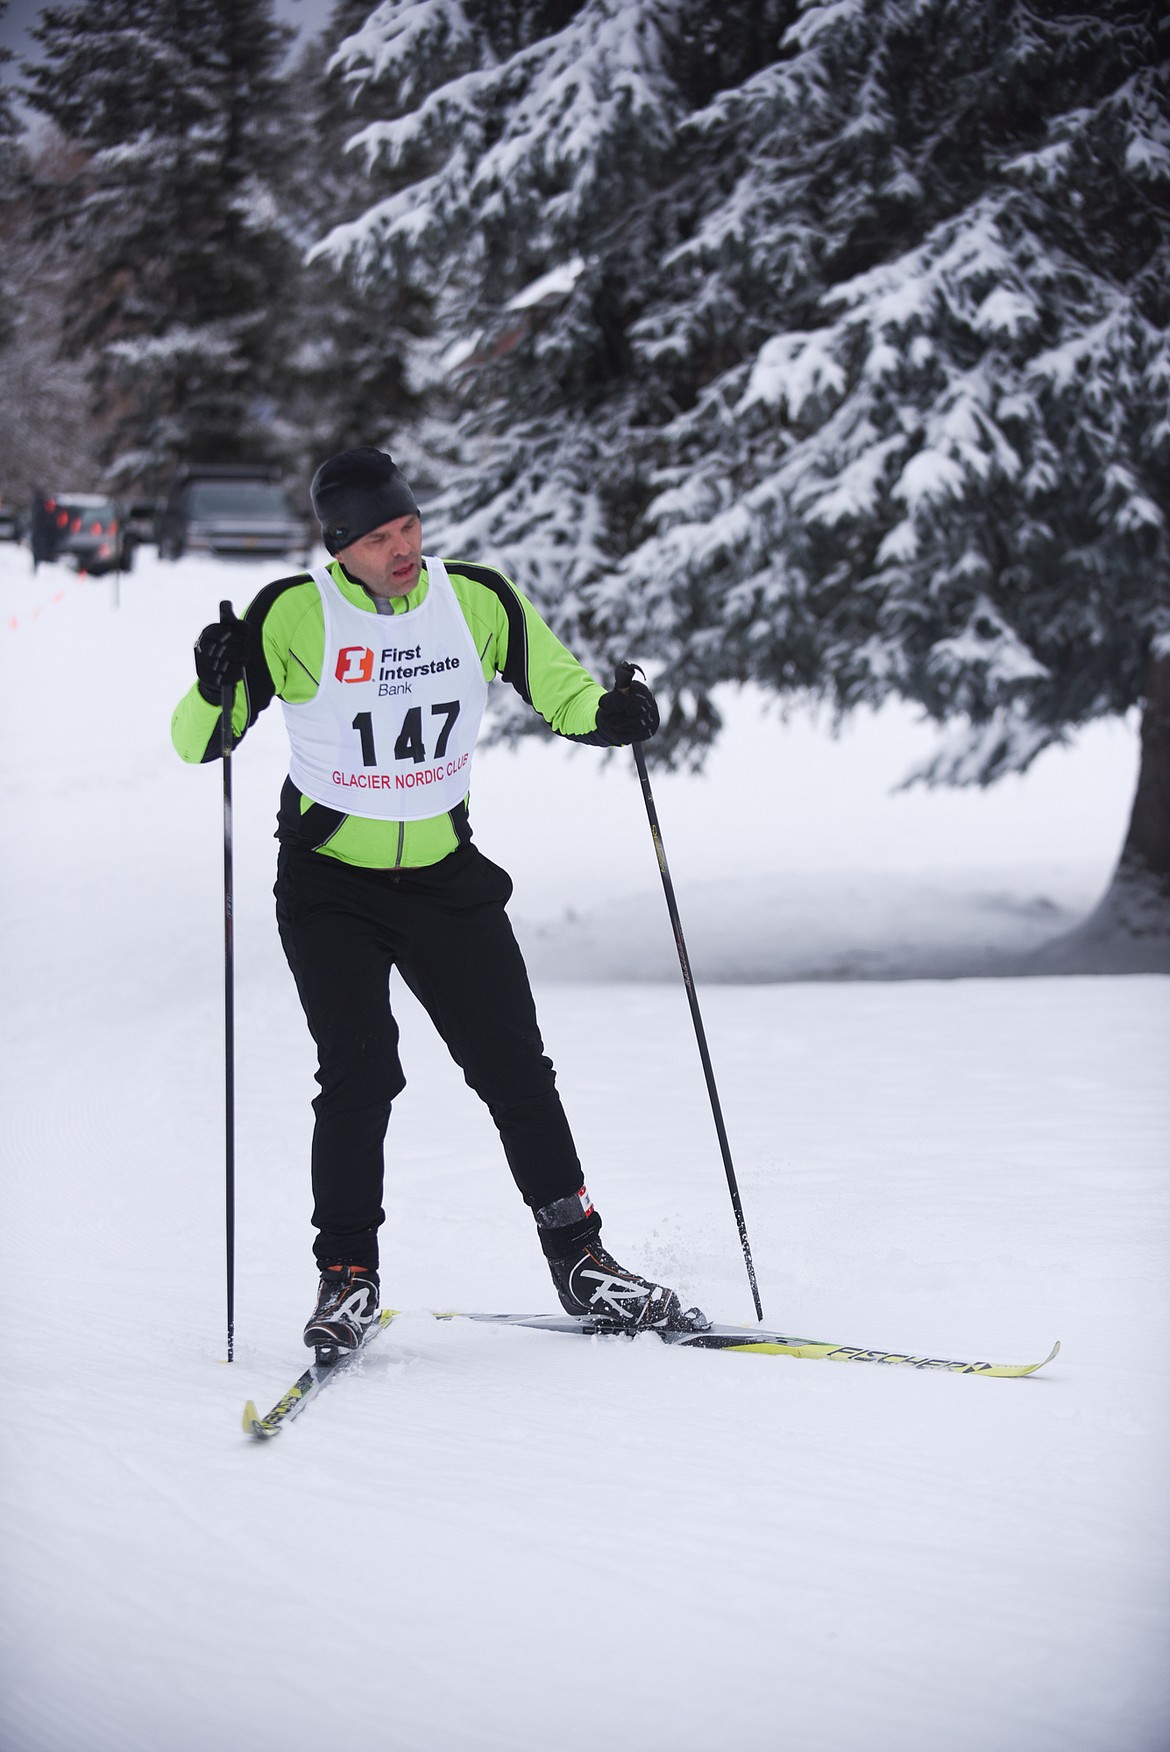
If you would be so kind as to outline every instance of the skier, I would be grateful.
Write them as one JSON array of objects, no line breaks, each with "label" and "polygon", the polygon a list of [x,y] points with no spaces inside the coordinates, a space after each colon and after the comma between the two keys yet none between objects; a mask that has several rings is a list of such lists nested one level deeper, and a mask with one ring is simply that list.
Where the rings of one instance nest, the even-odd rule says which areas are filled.
[{"label": "skier", "polygon": [[468,1083],[488,1106],[515,1181],[529,1209],[563,1309],[620,1327],[702,1330],[710,1324],[698,1309],[682,1310],[677,1293],[621,1267],[599,1241],[600,1228],[539,1030],[526,969],[506,914],[511,878],[473,845],[467,807],[470,769],[490,680],[500,674],[560,735],[598,747],[624,746],[653,736],[660,718],[649,687],[606,691],[588,675],[511,582],[497,568],[423,555],[421,517],[409,484],[388,453],[362,446],[329,457],[312,478],[311,497],[330,564],[266,585],[239,619],[231,614],[202,629],[195,647],[196,682],[173,714],[172,738],[180,756],[192,764],[219,758],[222,689],[234,685],[233,734],[237,743],[276,695],[282,703],[292,753],[278,816],[277,918],[280,937],[318,1053],[312,1168],[319,1294],[303,1340],[325,1357],[355,1347],[377,1314],[385,1138],[392,1102],[405,1087],[388,988],[394,966],[427,1011]]}]

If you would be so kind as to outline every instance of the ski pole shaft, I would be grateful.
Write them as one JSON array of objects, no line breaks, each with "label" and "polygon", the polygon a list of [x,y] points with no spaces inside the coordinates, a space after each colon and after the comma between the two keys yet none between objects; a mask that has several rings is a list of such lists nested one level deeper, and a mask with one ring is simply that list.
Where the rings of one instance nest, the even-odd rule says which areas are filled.
[{"label": "ski pole shaft", "polygon": [[[232,769],[234,683],[228,682],[221,691],[221,742],[223,797],[224,1002],[225,1084],[225,1156],[227,1361],[234,1360],[235,1156],[234,1121],[234,923]],[[233,612],[230,600],[220,603],[221,620],[230,617]]]},{"label": "ski pole shaft", "polygon": [[[741,1201],[689,959],[642,746],[636,741],[632,746],[661,878],[712,1110],[718,1140],[757,1318],[763,1321],[763,1311]],[[628,689],[634,673],[634,664],[622,663],[617,666],[615,685],[620,692]]]}]

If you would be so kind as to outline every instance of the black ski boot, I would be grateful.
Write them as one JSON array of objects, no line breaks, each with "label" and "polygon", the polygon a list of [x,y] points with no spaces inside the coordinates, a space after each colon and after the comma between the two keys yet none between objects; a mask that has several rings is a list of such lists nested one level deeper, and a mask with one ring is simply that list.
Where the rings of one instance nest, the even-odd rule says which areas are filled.
[{"label": "black ski boot", "polygon": [[677,1293],[665,1286],[655,1284],[621,1267],[600,1243],[595,1234],[584,1239],[576,1249],[563,1257],[548,1257],[548,1264],[562,1307],[572,1315],[581,1316],[608,1330],[634,1332],[651,1329],[706,1331],[712,1322],[697,1308],[682,1310]]},{"label": "black ski boot", "polygon": [[317,1363],[334,1362],[340,1353],[355,1349],[377,1317],[379,1305],[379,1280],[376,1271],[363,1267],[337,1264],[322,1268],[317,1305],[304,1330],[304,1345],[317,1349]]}]

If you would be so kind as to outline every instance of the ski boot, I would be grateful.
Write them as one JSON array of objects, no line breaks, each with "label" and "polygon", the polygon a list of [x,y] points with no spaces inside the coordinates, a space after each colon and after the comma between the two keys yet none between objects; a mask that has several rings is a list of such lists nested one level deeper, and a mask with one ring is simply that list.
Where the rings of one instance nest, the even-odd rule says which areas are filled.
[{"label": "ski boot", "polygon": [[354,1350],[362,1341],[367,1330],[377,1319],[379,1304],[379,1279],[376,1271],[365,1267],[336,1264],[322,1267],[317,1305],[304,1330],[304,1344],[316,1350],[316,1362],[321,1365],[334,1364],[343,1352]]},{"label": "ski boot", "polygon": [[634,1333],[645,1330],[706,1331],[712,1322],[697,1308],[683,1310],[676,1291],[647,1280],[621,1267],[593,1235],[585,1238],[576,1249],[562,1258],[549,1257],[547,1262],[562,1306],[571,1315],[583,1317],[602,1330]]}]

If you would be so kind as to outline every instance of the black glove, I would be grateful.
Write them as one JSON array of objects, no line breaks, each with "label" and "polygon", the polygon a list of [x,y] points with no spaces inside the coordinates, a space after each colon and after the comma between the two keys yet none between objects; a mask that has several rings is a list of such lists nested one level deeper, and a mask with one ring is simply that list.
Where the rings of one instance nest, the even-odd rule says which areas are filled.
[{"label": "black glove", "polygon": [[220,704],[224,687],[235,684],[245,677],[246,672],[264,661],[261,635],[258,628],[237,617],[226,603],[221,610],[221,620],[204,627],[193,649],[200,693],[210,703]]},{"label": "black glove", "polygon": [[651,690],[642,682],[632,678],[626,691],[615,689],[603,695],[597,704],[596,737],[599,745],[617,747],[646,741],[658,732],[660,721],[659,712]]}]

